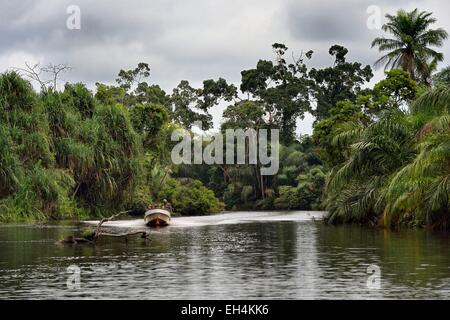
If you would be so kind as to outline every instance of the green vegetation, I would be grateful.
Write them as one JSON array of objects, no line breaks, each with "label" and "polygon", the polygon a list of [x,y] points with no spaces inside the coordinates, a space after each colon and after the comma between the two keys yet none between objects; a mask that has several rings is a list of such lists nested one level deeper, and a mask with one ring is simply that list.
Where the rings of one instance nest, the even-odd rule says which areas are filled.
[{"label": "green vegetation", "polygon": [[384,115],[378,120],[366,125],[361,124],[348,126],[333,137],[335,145],[349,150],[346,160],[333,168],[329,179],[327,205],[330,215],[328,219],[332,222],[355,222],[366,223],[370,221],[387,226],[396,226],[400,225],[421,226],[425,224],[440,228],[448,228],[450,187],[449,180],[449,141],[450,126],[448,98],[450,91],[446,89],[434,89],[419,97],[410,107],[408,111],[395,110]]},{"label": "green vegetation", "polygon": [[447,34],[444,30],[428,30],[429,25],[435,22],[429,13],[419,13],[415,10],[410,12],[399,11],[396,16],[387,16],[389,21],[383,28],[400,38],[395,40],[380,38],[376,39],[373,44],[380,46],[380,50],[395,50],[380,59],[404,69],[395,69],[387,73],[386,79],[377,84],[369,93],[359,97],[356,104],[345,102],[347,117],[339,111],[316,126],[315,135],[322,150],[330,158],[336,155],[341,157],[334,163],[327,182],[325,203],[329,214],[327,221],[331,223],[353,222],[394,227],[403,226],[427,226],[447,230],[450,226],[449,140],[450,126],[449,118],[450,104],[450,88],[446,80],[447,68],[431,77],[432,65],[443,59],[443,55],[425,46],[432,45],[441,45]]},{"label": "green vegetation", "polygon": [[[80,218],[96,215],[106,215],[124,209],[144,210],[150,201],[158,201],[173,194],[186,194],[186,187],[180,184],[171,184],[176,190],[163,187],[167,192],[151,192],[149,181],[154,173],[149,167],[163,166],[168,157],[164,139],[160,139],[161,132],[170,132],[169,113],[164,105],[141,100],[128,108],[118,100],[128,104],[137,99],[135,94],[119,88],[100,85],[96,97],[82,84],[67,84],[62,92],[50,90],[37,94],[28,82],[13,72],[0,75],[0,143],[1,147],[0,158],[0,221],[27,221]],[[174,206],[178,213],[203,214],[220,211],[222,207],[218,199],[199,182],[194,182],[192,198],[202,195],[195,203],[194,209],[189,211],[183,197],[174,197]],[[123,92],[119,97],[113,92]]]},{"label": "green vegetation", "polygon": [[[180,215],[202,215],[229,209],[271,210],[275,209],[328,210],[328,223],[367,223],[386,226],[429,226],[442,229],[450,228],[450,75],[448,67],[436,73],[437,63],[443,60],[443,55],[432,48],[443,44],[448,35],[443,29],[429,29],[435,20],[430,13],[400,11],[395,15],[387,15],[388,23],[382,28],[395,38],[376,38],[372,45],[387,53],[376,64],[386,63],[386,77],[370,88],[368,84],[373,76],[371,67],[347,59],[348,49],[336,44],[330,47],[331,65],[320,69],[307,67],[314,52],[309,51],[297,58],[288,56],[288,46],[278,43],[273,44],[274,61],[259,60],[254,68],[242,71],[239,88],[222,78],[205,80],[197,89],[184,79],[169,95],[157,85],[146,82],[150,74],[149,64],[141,63],[133,70],[120,70],[115,86],[97,83],[95,95],[82,84],[66,84],[62,92],[49,87],[37,94],[28,83],[15,72],[0,75],[0,221],[63,219],[108,214],[112,211],[131,210],[142,212],[150,202],[168,199]],[[266,176],[261,173],[263,164],[190,164],[174,165],[169,156],[175,143],[169,138],[175,129],[186,128],[195,140],[195,121],[202,121],[204,131],[212,128],[211,108],[224,105],[223,120],[217,133],[224,136],[227,129],[280,129],[280,166],[277,175]],[[297,136],[297,121],[309,113],[315,117],[313,134]],[[247,147],[243,153],[248,160],[250,155]],[[207,135],[202,141],[212,140],[213,136]]]}]

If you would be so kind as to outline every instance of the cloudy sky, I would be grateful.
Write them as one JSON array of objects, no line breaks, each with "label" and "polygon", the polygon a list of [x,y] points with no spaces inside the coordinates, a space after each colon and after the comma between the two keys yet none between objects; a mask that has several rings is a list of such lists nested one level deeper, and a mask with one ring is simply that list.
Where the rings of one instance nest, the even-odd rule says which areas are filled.
[{"label": "cloudy sky", "polygon": [[[378,0],[281,0],[132,0],[122,1],[100,0],[0,0],[0,73],[12,67],[23,67],[25,61],[32,63],[66,63],[74,69],[63,77],[65,81],[82,81],[92,88],[96,82],[112,83],[121,68],[131,68],[139,62],[148,62],[151,67],[151,83],[156,83],[169,92],[183,79],[187,79],[194,85],[200,85],[204,79],[223,77],[229,81],[238,84],[240,80],[240,71],[254,67],[259,58],[272,59],[271,43],[283,42],[295,53],[312,49],[315,53],[310,65],[317,67],[328,65],[333,62],[327,53],[329,46],[340,43],[349,49],[349,59],[372,65],[380,54],[370,47],[371,40],[382,32],[367,28],[368,13],[367,8],[374,5],[379,7],[382,14],[393,13],[399,8],[411,9],[418,8],[433,12],[438,21],[437,27],[443,27],[450,32],[450,3],[442,0],[402,0],[398,1]],[[69,30],[66,25],[68,17],[67,8],[71,5],[77,5],[81,11],[81,30]],[[299,126],[299,132],[310,132],[312,119],[308,118]],[[442,50],[450,60],[450,39]],[[216,125],[220,123],[220,110],[213,110]],[[376,73],[374,81],[382,78],[382,69]]]}]

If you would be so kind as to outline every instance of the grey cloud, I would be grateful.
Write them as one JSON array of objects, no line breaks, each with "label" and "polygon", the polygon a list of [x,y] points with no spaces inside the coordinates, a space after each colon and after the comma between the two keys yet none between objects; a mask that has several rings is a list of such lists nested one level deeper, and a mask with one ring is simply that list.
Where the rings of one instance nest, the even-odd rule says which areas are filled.
[{"label": "grey cloud", "polygon": [[288,7],[288,23],[289,29],[294,37],[299,38],[305,41],[315,42],[326,41],[332,41],[336,39],[344,40],[353,39],[364,39],[367,33],[366,22],[366,12],[367,5],[364,4],[365,1],[328,1],[320,0],[318,1],[310,2],[306,5],[299,2],[291,2]]},{"label": "grey cloud", "polygon": [[[238,85],[241,70],[254,67],[259,59],[273,59],[271,44],[275,42],[283,42],[296,53],[311,49],[316,51],[310,65],[320,67],[333,63],[327,51],[332,44],[340,44],[349,48],[349,60],[372,64],[380,54],[369,47],[371,40],[381,32],[366,29],[366,7],[379,4],[384,13],[392,13],[400,7],[410,9],[418,7],[423,10],[434,11],[441,25],[450,31],[450,25],[446,16],[450,8],[449,3],[438,0],[403,0],[399,1],[377,0],[283,0],[279,1],[265,0],[134,0],[121,1],[99,0],[58,0],[0,0],[0,72],[19,63],[21,59],[33,58],[43,63],[67,63],[73,67],[73,71],[65,76],[67,81],[80,81],[86,83],[92,88],[96,81],[113,82],[119,69],[133,67],[140,61],[148,62],[152,68],[151,82],[159,84],[169,92],[184,78],[197,86],[205,79],[223,77]],[[80,5],[82,15],[82,29],[71,31],[66,28],[66,8],[72,4]],[[447,42],[443,50],[449,57],[450,47]],[[382,77],[382,72],[377,72],[377,78]]]}]

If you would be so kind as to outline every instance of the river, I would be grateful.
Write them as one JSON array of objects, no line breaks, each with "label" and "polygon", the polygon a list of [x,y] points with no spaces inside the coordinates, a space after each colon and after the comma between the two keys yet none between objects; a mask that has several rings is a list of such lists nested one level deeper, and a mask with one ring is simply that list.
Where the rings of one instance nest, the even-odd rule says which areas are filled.
[{"label": "river", "polygon": [[450,299],[450,234],[421,230],[390,231],[360,226],[329,226],[320,221],[321,212],[237,212],[206,217],[174,218],[172,226],[152,231],[148,243],[136,236],[127,242],[122,239],[103,239],[96,245],[62,245],[54,243],[63,237],[81,232],[82,224],[66,222],[52,225],[0,225],[0,299],[242,299],[401,299],[424,298]]}]

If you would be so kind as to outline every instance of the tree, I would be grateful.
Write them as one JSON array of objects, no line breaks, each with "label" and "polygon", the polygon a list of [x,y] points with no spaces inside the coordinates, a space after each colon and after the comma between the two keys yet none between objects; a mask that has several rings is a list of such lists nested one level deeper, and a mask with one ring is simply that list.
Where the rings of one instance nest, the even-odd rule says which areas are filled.
[{"label": "tree", "polygon": [[277,209],[292,210],[315,210],[319,209],[325,183],[325,175],[319,166],[311,169],[305,173],[299,174],[296,180],[299,184],[296,186],[280,186],[279,191],[279,196],[274,200],[274,204]]},{"label": "tree", "polygon": [[53,64],[51,63],[43,67],[41,67],[39,63],[33,65],[29,65],[26,61],[25,63],[26,68],[15,68],[15,70],[21,73],[30,80],[38,83],[40,87],[42,92],[48,92],[49,90],[56,91],[58,88],[58,81],[61,80],[61,74],[65,73],[71,70],[72,68],[65,64]]},{"label": "tree", "polygon": [[389,182],[392,176],[413,159],[415,154],[415,127],[409,123],[402,113],[398,112],[394,114],[389,114],[382,119],[358,130],[353,127],[346,131],[342,131],[335,135],[334,143],[349,146],[350,154],[346,160],[332,169],[327,185],[327,209],[329,213],[328,221],[333,223],[340,222],[374,223],[381,217],[387,204],[385,196],[385,187]]},{"label": "tree", "polygon": [[95,98],[101,103],[105,104],[124,103],[126,94],[127,94],[125,89],[124,88],[115,86],[102,84],[97,82],[96,85],[97,89],[96,90]]},{"label": "tree", "polygon": [[[276,55],[276,61],[259,60],[255,69],[245,70],[241,72],[242,78],[240,89],[244,93],[255,98],[257,102],[262,104],[267,115],[270,127],[276,128],[280,128],[280,134],[281,142],[287,144],[291,143],[295,139],[296,120],[303,117],[306,112],[310,111],[310,106],[309,89],[311,82],[307,76],[307,67],[304,61],[303,54],[299,57],[293,59],[292,63],[288,63],[284,57],[288,48],[283,44],[276,43],[272,46]],[[308,51],[305,55],[306,59],[310,59],[313,53],[312,51]]]},{"label": "tree", "polygon": [[71,100],[66,102],[71,103],[76,110],[80,113],[83,119],[90,118],[93,116],[95,109],[95,101],[93,96],[91,92],[87,89],[85,85],[81,83],[71,84],[67,83],[65,86],[64,94],[65,100]]},{"label": "tree", "polygon": [[[230,166],[226,165],[221,166],[223,170],[231,179],[230,183],[234,183],[231,193],[240,194],[239,198],[244,199],[246,203],[250,196],[255,197],[257,193],[264,199],[266,189],[265,178],[261,173],[262,166],[259,162],[255,164],[233,165]],[[227,107],[223,113],[224,121],[221,126],[222,134],[228,129],[239,129],[246,130],[251,129],[256,130],[269,127],[264,119],[265,111],[261,103],[244,100]],[[245,158],[248,159],[250,150],[246,147],[245,154]]]},{"label": "tree", "polygon": [[159,85],[150,85],[146,82],[140,82],[135,91],[136,99],[136,103],[142,103],[140,104],[148,103],[157,104],[161,105],[165,107],[167,111],[169,111],[170,105],[170,96],[166,94],[166,92],[162,89],[161,89]]},{"label": "tree", "polygon": [[443,54],[431,48],[433,46],[442,46],[444,41],[448,36],[447,32],[441,28],[437,29],[430,29],[430,26],[436,22],[436,19],[432,17],[432,13],[424,11],[420,12],[416,9],[410,12],[403,10],[399,10],[395,16],[387,14],[388,23],[384,24],[382,28],[386,32],[390,32],[395,37],[391,38],[378,37],[372,43],[372,47],[377,47],[381,51],[387,51],[389,52],[376,61],[375,65],[385,64],[385,70],[389,69],[402,68],[410,74],[413,79],[429,86],[432,66],[443,60]]},{"label": "tree", "polygon": [[133,106],[130,110],[130,117],[134,130],[138,133],[142,135],[143,143],[146,148],[152,146],[152,144],[156,143],[155,139],[158,133],[161,129],[165,123],[167,123],[169,119],[169,115],[166,109],[163,105],[151,103],[145,104],[140,104]]},{"label": "tree", "polygon": [[450,86],[450,66],[446,66],[448,67],[444,68],[439,72],[433,76],[433,84],[435,87],[439,87]]},{"label": "tree", "polygon": [[361,106],[350,101],[342,101],[337,103],[337,107],[330,109],[330,116],[320,121],[314,126],[313,139],[315,145],[319,147],[318,153],[322,159],[332,166],[342,163],[347,158],[348,149],[342,146],[338,146],[333,143],[334,136],[344,127],[347,129],[367,125],[370,121],[368,116],[362,112]]},{"label": "tree", "polygon": [[449,103],[450,91],[448,87],[435,89],[430,91],[415,102],[413,112],[415,116],[420,115],[425,116],[426,120],[416,135],[418,153],[414,159],[393,177],[386,192],[388,199],[391,203],[385,215],[390,222],[400,216],[407,214],[411,215],[420,224],[427,224],[438,229],[450,229],[450,118],[449,114],[450,110]]},{"label": "tree", "polygon": [[196,121],[202,122],[203,129],[206,130],[212,128],[212,117],[209,113],[210,108],[216,105],[222,100],[230,102],[237,97],[237,89],[233,84],[229,85],[224,79],[220,78],[217,80],[204,80],[202,88],[193,88],[187,80],[182,80],[178,86],[174,89],[170,98],[172,117],[173,119],[185,128],[191,128]]},{"label": "tree", "polygon": [[262,128],[267,127],[267,125],[264,119],[265,112],[261,104],[251,101],[244,100],[237,103],[229,106],[224,110],[223,115],[224,120],[221,126],[222,130],[231,129],[246,129],[251,128],[257,130]]},{"label": "tree", "polygon": [[170,97],[166,93],[159,85],[151,85],[145,81],[150,75],[150,68],[148,64],[140,62],[136,68],[128,70],[120,70],[116,81],[119,86],[107,85],[100,83],[96,83],[97,89],[95,96],[96,99],[105,104],[109,104],[120,103],[128,107],[134,106],[138,104],[158,104],[164,106],[168,112],[170,109]]},{"label": "tree", "polygon": [[332,165],[337,165],[346,159],[348,152],[346,148],[341,145],[337,145],[333,142],[335,135],[342,131],[354,132],[360,128],[363,128],[371,123],[389,113],[396,112],[407,107],[416,97],[418,89],[416,82],[412,80],[407,72],[400,69],[397,69],[386,72],[386,78],[377,83],[374,88],[365,90],[352,101],[348,100],[338,102],[336,106],[330,110],[328,117],[315,124],[313,136],[314,142],[319,148],[319,152],[322,158]]},{"label": "tree", "polygon": [[329,54],[335,57],[335,61],[333,66],[317,70],[313,68],[308,74],[314,81],[313,92],[317,105],[313,113],[316,118],[316,123],[330,115],[330,110],[336,106],[338,102],[346,100],[354,102],[357,96],[362,90],[362,85],[370,80],[373,76],[372,70],[370,66],[363,67],[361,63],[355,62],[351,63],[346,61],[347,49],[338,45],[334,45],[329,50]]},{"label": "tree", "polygon": [[205,215],[209,213],[214,213],[222,211],[224,208],[223,204],[216,197],[213,192],[205,187],[199,180],[183,179],[178,180],[170,178],[159,194],[159,199],[167,198],[174,208],[174,211],[182,215]]},{"label": "tree", "polygon": [[41,101],[41,97],[34,92],[29,82],[23,79],[15,72],[0,74],[0,208],[0,221],[27,220],[41,220],[60,217],[70,217],[74,212],[70,196],[74,181],[70,173],[55,167],[55,155],[52,149],[53,145],[45,107]]},{"label": "tree", "polygon": [[199,101],[199,91],[191,86],[188,81],[184,80],[173,90],[170,100],[173,120],[180,124],[185,128],[188,129],[192,128],[194,122],[198,121],[202,122],[204,129],[206,130],[212,127],[212,116],[203,109],[199,109],[200,104]]},{"label": "tree", "polygon": [[417,83],[411,78],[407,72],[400,69],[395,69],[390,71],[386,72],[386,78],[378,82],[371,91],[364,95],[358,97],[357,101],[362,107],[365,113],[373,117],[380,117],[382,112],[396,110],[407,106],[416,98],[419,89]]},{"label": "tree", "polygon": [[131,89],[134,85],[138,87],[142,80],[150,76],[150,68],[148,64],[142,62],[137,65],[136,69],[125,70],[121,69],[116,80],[119,85],[127,91]]}]

